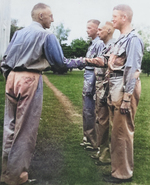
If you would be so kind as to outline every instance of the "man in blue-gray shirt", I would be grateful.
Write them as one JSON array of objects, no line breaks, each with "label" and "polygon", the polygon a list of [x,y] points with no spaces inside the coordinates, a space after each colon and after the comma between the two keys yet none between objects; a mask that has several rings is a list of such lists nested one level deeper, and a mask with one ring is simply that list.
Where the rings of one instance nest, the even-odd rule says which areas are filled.
[{"label": "man in blue-gray shirt", "polygon": [[[48,67],[53,65],[57,68],[75,68],[79,67],[84,68],[85,64],[82,58],[76,59],[66,59],[63,55],[62,50],[55,36],[45,29],[50,28],[51,22],[54,21],[52,12],[49,6],[42,3],[39,3],[33,7],[31,14],[33,22],[30,26],[16,32],[13,37],[5,53],[1,64],[1,68],[6,81],[6,97],[4,121],[3,144],[2,161],[1,182],[12,185],[22,184],[28,181],[29,183],[28,174],[28,170],[35,146],[36,142],[38,127],[42,109],[43,91],[43,83],[41,73],[43,71]],[[95,55],[95,50],[92,50],[93,54]],[[93,44],[95,45],[96,41]]]},{"label": "man in blue-gray shirt", "polygon": [[[98,146],[96,144],[96,140],[95,121],[95,101],[93,97],[95,93],[95,80],[96,80],[94,72],[94,67],[86,66],[85,69],[84,76],[83,95],[83,135],[84,133],[83,142],[79,145],[85,146],[89,143],[92,145],[93,149]],[[87,23],[87,31],[88,37],[92,38],[92,42],[87,51],[86,56],[88,58],[92,58],[98,56],[102,51],[104,47],[105,46],[103,42],[97,35],[98,27],[100,23],[98,20],[89,20]]]},{"label": "man in blue-gray shirt", "polygon": [[31,13],[33,21],[31,25],[23,29],[16,32],[13,37],[5,53],[1,66],[4,75],[7,80],[6,83],[6,100],[5,107],[4,124],[2,157],[2,161],[1,182],[11,185],[17,185],[22,184],[29,181],[28,176],[28,170],[35,146],[39,122],[41,114],[42,107],[43,91],[43,84],[42,80],[41,71],[47,68],[50,64],[48,63],[44,54],[44,45],[50,33],[44,29],[50,28],[51,22],[53,22],[53,15],[51,10],[49,6],[42,3],[38,3],[40,4],[35,5]]}]

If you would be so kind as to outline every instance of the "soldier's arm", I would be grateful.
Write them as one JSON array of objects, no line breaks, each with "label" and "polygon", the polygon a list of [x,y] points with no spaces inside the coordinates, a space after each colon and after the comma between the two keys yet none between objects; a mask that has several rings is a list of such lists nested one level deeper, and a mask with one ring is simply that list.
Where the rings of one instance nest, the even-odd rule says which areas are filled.
[{"label": "soldier's arm", "polygon": [[65,58],[61,47],[55,35],[53,34],[49,34],[51,35],[48,35],[44,44],[44,51],[46,58],[51,66],[55,66],[57,68],[63,68],[65,67],[69,69],[70,68],[79,68],[83,69],[85,66],[85,62],[82,57],[74,59],[69,59]]},{"label": "soldier's arm", "polygon": [[101,57],[89,58],[85,58],[86,64],[86,65],[90,66],[99,67],[106,67],[107,65],[107,63],[108,59],[103,56],[99,56]]},{"label": "soldier's arm", "polygon": [[130,107],[130,103],[132,95],[136,86],[136,81],[137,81],[140,74],[141,65],[143,53],[143,44],[137,37],[133,37],[128,44],[126,50],[127,58],[124,71],[124,88],[125,86],[124,92],[122,106],[121,104],[120,110],[122,114],[126,114],[129,113]]}]

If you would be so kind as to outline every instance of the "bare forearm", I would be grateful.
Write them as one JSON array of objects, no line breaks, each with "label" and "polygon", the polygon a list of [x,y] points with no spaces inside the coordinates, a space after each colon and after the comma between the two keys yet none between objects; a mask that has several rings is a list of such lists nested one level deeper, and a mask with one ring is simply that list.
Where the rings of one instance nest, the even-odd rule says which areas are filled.
[{"label": "bare forearm", "polygon": [[97,67],[104,67],[105,65],[105,58],[103,57],[98,57],[94,58],[85,58],[87,65]]}]

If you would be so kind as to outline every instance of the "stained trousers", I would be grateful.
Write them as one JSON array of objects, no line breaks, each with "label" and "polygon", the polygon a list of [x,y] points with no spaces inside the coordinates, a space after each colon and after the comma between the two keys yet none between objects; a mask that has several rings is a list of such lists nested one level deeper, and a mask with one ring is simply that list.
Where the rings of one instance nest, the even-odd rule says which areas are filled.
[{"label": "stained trousers", "polygon": [[107,103],[101,103],[101,98],[103,91],[103,81],[98,81],[100,82],[96,82],[96,92],[95,109],[96,118],[97,136],[97,146],[100,147],[100,145],[105,145],[103,144],[108,143],[109,127],[109,112]]},{"label": "stained trousers", "polygon": [[83,110],[83,127],[84,137],[85,135],[90,143],[91,141],[92,146],[95,147],[96,147],[96,141],[97,137],[96,139],[95,123],[95,100],[93,100],[93,96],[83,96],[83,103],[84,101]]},{"label": "stained trousers", "polygon": [[43,84],[42,77],[38,73],[28,72],[17,72],[11,71],[7,79],[6,86],[5,114],[4,117],[3,148],[2,155],[2,168],[1,181],[6,183],[10,185],[18,185],[20,181],[20,176],[22,172],[27,172],[30,164],[31,158],[33,154],[35,147],[38,129],[42,109],[43,93]]},{"label": "stained trousers", "polygon": [[93,96],[95,92],[95,77],[94,70],[88,70],[86,69],[84,74],[84,78],[83,95],[83,132],[85,137],[86,135],[88,142],[91,142],[92,146],[95,147],[96,147],[96,139],[95,122],[95,99],[94,101]]},{"label": "stained trousers", "polygon": [[109,130],[110,130],[109,119],[109,112],[107,103],[103,103],[102,104],[101,99],[104,93],[102,92],[104,91],[103,80],[96,81],[96,95],[95,106],[96,122],[95,129],[96,127],[97,141],[97,147],[100,147],[100,153],[99,160],[102,162],[106,162],[110,161],[110,148],[109,150],[110,145]]},{"label": "stained trousers", "polygon": [[[120,87],[119,89],[119,84],[121,84],[121,79],[118,79],[118,85],[115,85],[115,82],[111,83],[110,88],[110,93],[108,97],[108,104],[112,121],[111,143],[111,158],[112,176],[118,178],[123,179],[127,179],[132,177],[133,175],[133,168],[134,164],[133,155],[133,149],[134,129],[135,125],[134,124],[134,120],[140,96],[141,90],[141,84],[140,80],[137,80],[135,88],[133,93],[131,97],[130,108],[129,114],[124,115],[120,113],[120,108],[122,101],[123,96],[123,92]],[[119,97],[118,100],[115,98]],[[120,94],[118,93],[120,90]]]}]

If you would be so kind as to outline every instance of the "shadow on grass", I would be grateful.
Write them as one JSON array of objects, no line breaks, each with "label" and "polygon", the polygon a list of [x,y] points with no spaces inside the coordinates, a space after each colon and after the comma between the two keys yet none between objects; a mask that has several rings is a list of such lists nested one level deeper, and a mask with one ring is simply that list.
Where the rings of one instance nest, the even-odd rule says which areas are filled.
[{"label": "shadow on grass", "polygon": [[[38,135],[37,143],[35,153],[32,162],[31,161],[30,174],[29,172],[31,178],[36,178],[40,185],[82,185],[86,184],[87,185],[91,185],[104,184],[104,182],[99,183],[102,181],[101,171],[101,167],[97,167],[94,162],[90,157],[91,153],[84,150],[79,144],[81,140],[82,136],[82,128],[80,125],[83,123],[75,124],[69,121],[64,112],[62,105],[60,105],[58,101],[54,96],[53,92],[49,88],[44,85],[44,92],[43,109],[40,124]],[[110,167],[108,167],[110,171]]]},{"label": "shadow on grass", "polygon": [[[39,129],[36,148],[31,164],[29,171],[29,177],[38,179],[38,185],[105,185],[110,184],[103,182],[102,172],[106,173],[110,171],[110,166],[97,166],[94,164],[94,160],[89,157],[92,153],[84,150],[79,144],[82,138],[82,123],[76,124],[72,123],[66,116],[62,106],[55,97],[53,93],[49,88],[44,85],[44,90],[43,109]],[[134,154],[135,162],[134,171],[133,182],[129,183],[123,183],[130,185],[150,185],[150,157],[150,144],[149,140],[150,132],[150,100],[149,96],[150,88],[150,78],[142,76],[142,93],[135,121],[135,127]],[[4,87],[5,83],[2,76],[0,76],[0,138],[1,136],[0,145],[2,142],[2,129],[3,125],[4,105]],[[69,83],[69,87],[72,85]],[[68,88],[67,86],[64,88]],[[1,165],[1,159],[0,162]]]}]

